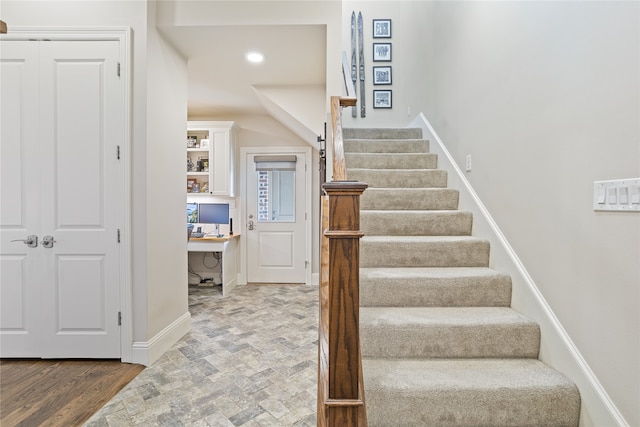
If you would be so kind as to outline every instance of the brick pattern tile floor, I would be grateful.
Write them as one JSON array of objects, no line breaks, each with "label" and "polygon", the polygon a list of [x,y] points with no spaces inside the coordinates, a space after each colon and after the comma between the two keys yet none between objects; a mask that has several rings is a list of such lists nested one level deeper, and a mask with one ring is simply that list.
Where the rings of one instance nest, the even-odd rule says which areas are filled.
[{"label": "brick pattern tile floor", "polygon": [[141,373],[84,425],[89,427],[154,426],[252,427],[271,426],[316,426],[318,288],[303,285],[289,286],[249,286],[238,286],[228,298],[222,298],[220,287],[189,287],[189,308],[192,315],[192,330],[159,359]]}]

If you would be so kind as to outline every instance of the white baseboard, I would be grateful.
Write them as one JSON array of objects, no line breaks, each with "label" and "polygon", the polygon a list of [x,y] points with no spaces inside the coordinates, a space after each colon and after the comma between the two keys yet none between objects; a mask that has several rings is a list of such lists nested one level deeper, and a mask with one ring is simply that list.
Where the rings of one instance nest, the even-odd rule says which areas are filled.
[{"label": "white baseboard", "polygon": [[151,340],[144,342],[133,342],[131,354],[132,358],[131,363],[141,364],[145,366],[149,366],[158,359],[178,341],[182,337],[191,330],[191,314],[187,312],[181,316],[157,334]]},{"label": "white baseboard", "polygon": [[566,375],[574,381],[580,390],[582,405],[580,427],[615,426],[629,426],[569,336],[554,313],[523,264],[459,167],[425,116],[421,113],[409,126],[423,129],[423,138],[430,140],[430,152],[438,155],[439,168],[447,171],[450,187],[460,191],[460,207],[473,213],[473,234],[488,240],[491,248],[491,267],[512,276],[513,292],[512,307],[539,323],[542,336],[540,359]]},{"label": "white baseboard", "polygon": [[312,273],[311,280],[311,285],[314,286],[319,286],[319,273]]}]

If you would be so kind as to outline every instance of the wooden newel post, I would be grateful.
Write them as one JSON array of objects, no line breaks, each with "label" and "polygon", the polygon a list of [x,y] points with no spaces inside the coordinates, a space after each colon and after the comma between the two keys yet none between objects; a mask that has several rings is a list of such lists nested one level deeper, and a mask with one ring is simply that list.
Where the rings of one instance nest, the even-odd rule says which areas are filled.
[{"label": "wooden newel post", "polygon": [[328,297],[329,303],[328,318],[329,328],[329,380],[327,405],[328,409],[328,426],[345,427],[358,425],[358,410],[363,403],[359,393],[360,344],[359,339],[359,240],[364,234],[360,231],[360,196],[368,186],[363,183],[352,181],[334,181],[322,185],[328,197],[329,224],[323,235],[329,239],[329,293]]}]

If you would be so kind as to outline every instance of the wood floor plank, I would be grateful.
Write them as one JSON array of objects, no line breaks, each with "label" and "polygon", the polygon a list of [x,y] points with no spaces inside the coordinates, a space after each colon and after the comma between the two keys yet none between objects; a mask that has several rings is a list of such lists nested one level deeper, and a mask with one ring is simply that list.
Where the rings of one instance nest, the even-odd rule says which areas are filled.
[{"label": "wood floor plank", "polygon": [[14,409],[11,413],[6,414],[4,408],[2,408],[2,417],[0,420],[0,425],[5,426],[18,426],[27,425],[23,423],[24,419],[32,414],[40,408],[34,405],[23,405],[25,406]]},{"label": "wood floor plank", "polygon": [[0,375],[2,388],[28,388],[33,384],[38,382],[42,377],[47,375],[54,365],[50,362],[44,362],[40,360],[13,360],[0,362]]},{"label": "wood floor plank", "polygon": [[[43,384],[50,384],[49,378],[54,372],[56,366],[52,363],[42,363],[38,361],[27,363],[22,361],[16,363],[10,362],[1,364],[6,368],[0,378],[0,396],[2,404],[2,412],[12,412],[19,407],[38,402],[39,398],[42,394],[42,391],[34,393],[33,390],[40,390]],[[13,381],[5,381],[5,371],[9,372],[9,376]],[[12,398],[5,398],[10,395]]]},{"label": "wood floor plank", "polygon": [[23,426],[80,426],[113,397],[119,391],[144,369],[142,365],[126,364],[116,361],[86,360],[18,360],[2,359],[0,363],[0,425]]},{"label": "wood floor plank", "polygon": [[28,386],[17,389],[12,393],[12,397],[9,401],[7,406],[9,410],[15,409],[16,405],[36,405],[41,409],[32,413],[23,421],[33,423],[29,425],[39,425],[46,419],[40,419],[38,414],[48,414],[51,410],[50,404],[56,407],[65,405],[69,398],[69,393],[73,393],[77,383],[81,378],[81,372],[78,372],[78,366],[72,362],[67,363],[57,362],[49,366],[43,365],[47,375],[36,375],[40,379],[37,383],[32,383]]},{"label": "wood floor plank", "polygon": [[27,425],[42,425],[51,422],[52,415],[62,408],[66,408],[76,395],[84,391],[83,381],[91,381],[91,378],[86,378],[85,375],[89,370],[88,366],[83,367],[74,362],[70,363],[60,363],[58,367],[49,378],[51,381],[44,382],[39,386],[33,388],[28,396],[29,400],[46,396],[46,399],[41,401],[39,410],[30,414],[30,415],[22,421]]},{"label": "wood floor plank", "polygon": [[[107,370],[102,367],[96,367],[94,375],[90,375],[91,381],[82,383],[85,387],[82,393],[78,395],[63,408],[59,409],[56,413],[52,415],[49,421],[56,425],[63,426],[80,425],[89,419],[91,415],[99,410],[106,403],[96,401],[95,396],[100,395],[108,395],[113,396],[119,391],[139,373],[139,371],[132,370],[128,372]],[[83,411],[79,410],[82,407]]]}]

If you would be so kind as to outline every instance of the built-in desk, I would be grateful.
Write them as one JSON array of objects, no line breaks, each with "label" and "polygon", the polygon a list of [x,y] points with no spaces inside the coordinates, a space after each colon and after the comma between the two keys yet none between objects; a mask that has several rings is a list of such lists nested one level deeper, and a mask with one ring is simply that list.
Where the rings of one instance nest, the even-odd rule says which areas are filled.
[{"label": "built-in desk", "polygon": [[238,269],[237,258],[237,252],[239,235],[235,234],[221,237],[190,238],[187,246],[188,252],[220,252],[222,255],[221,264],[222,288],[223,296],[227,296],[237,284]]}]

